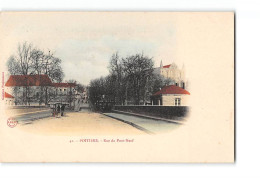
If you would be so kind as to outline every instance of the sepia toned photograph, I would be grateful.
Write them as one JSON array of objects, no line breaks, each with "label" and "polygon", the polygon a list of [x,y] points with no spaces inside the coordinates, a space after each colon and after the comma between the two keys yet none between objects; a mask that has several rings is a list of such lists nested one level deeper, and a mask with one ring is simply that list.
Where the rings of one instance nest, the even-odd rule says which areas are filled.
[{"label": "sepia toned photograph", "polygon": [[168,162],[191,163],[234,162],[234,12],[229,12],[2,12],[0,17],[1,89],[0,162]]}]

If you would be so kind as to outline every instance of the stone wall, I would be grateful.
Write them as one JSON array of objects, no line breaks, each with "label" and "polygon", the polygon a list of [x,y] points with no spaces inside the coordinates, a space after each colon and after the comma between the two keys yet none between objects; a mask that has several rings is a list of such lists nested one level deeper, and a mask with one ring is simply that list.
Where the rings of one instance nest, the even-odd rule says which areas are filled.
[{"label": "stone wall", "polygon": [[117,106],[117,105],[113,107],[113,109],[121,111],[136,113],[145,115],[149,116],[153,116],[170,119],[174,119],[177,117],[184,117],[188,114],[189,110],[190,109],[186,106],[149,106],[151,105],[143,106]]}]

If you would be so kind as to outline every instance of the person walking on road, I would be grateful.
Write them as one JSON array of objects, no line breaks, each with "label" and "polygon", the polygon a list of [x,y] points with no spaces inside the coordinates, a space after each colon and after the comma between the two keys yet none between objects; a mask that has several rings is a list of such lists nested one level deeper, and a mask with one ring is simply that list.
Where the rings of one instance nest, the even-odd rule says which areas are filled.
[{"label": "person walking on road", "polygon": [[61,116],[64,116],[65,105],[63,104],[61,107]]},{"label": "person walking on road", "polygon": [[60,109],[61,109],[59,104],[57,107],[57,117],[59,117]]}]

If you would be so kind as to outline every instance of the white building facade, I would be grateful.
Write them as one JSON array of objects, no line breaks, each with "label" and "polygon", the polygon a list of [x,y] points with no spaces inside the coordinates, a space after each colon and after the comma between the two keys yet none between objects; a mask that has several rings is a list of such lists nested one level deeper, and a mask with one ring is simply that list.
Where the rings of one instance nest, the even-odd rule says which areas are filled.
[{"label": "white building facade", "polygon": [[170,86],[166,86],[151,96],[151,103],[152,105],[167,106],[186,106],[190,105],[188,103],[190,95],[190,93],[186,90],[178,86],[174,85],[168,85]]}]

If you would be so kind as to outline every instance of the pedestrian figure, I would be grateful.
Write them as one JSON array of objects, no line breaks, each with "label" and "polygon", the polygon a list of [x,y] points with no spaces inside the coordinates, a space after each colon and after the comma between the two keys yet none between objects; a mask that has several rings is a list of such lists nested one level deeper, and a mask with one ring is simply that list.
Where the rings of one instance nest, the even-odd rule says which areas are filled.
[{"label": "pedestrian figure", "polygon": [[64,114],[65,107],[64,103],[61,107],[61,116],[65,115]]},{"label": "pedestrian figure", "polygon": [[57,115],[59,118],[60,109],[60,105],[58,105],[57,108]]},{"label": "pedestrian figure", "polygon": [[53,107],[53,113],[52,114],[54,118],[56,114],[56,107]]}]

